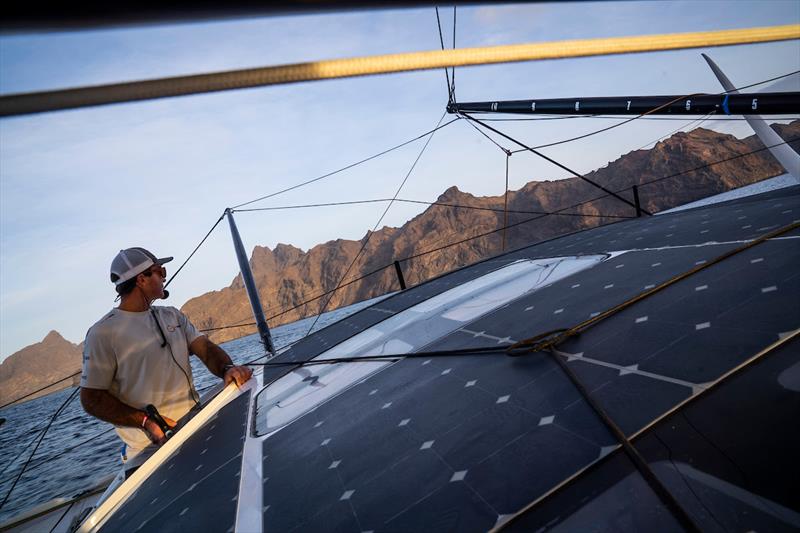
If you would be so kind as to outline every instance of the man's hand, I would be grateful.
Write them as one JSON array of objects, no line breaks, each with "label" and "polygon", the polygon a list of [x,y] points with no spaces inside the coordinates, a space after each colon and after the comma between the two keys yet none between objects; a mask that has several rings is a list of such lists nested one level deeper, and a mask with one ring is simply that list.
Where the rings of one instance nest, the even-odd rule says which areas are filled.
[{"label": "man's hand", "polygon": [[239,388],[250,379],[253,373],[251,368],[244,366],[233,366],[228,368],[224,375],[224,382],[225,386],[234,381]]},{"label": "man's hand", "polygon": [[249,367],[233,365],[230,357],[223,349],[208,339],[204,334],[192,341],[189,346],[191,352],[199,357],[213,374],[224,379],[225,386],[234,381],[240,387],[249,380],[253,372]]},{"label": "man's hand", "polygon": [[[156,422],[149,417],[145,422],[143,429],[153,443],[161,446],[167,439],[164,433]],[[176,425],[175,421],[167,417],[162,415],[163,420],[172,428]]]}]

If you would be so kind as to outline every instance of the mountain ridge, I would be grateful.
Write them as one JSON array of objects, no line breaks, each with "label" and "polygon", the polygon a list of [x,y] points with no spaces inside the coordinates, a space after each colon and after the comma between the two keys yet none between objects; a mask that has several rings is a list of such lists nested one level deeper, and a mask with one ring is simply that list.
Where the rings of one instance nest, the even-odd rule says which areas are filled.
[{"label": "mountain ridge", "polygon": [[[407,283],[415,284],[447,271],[501,252],[503,232],[478,238],[435,254],[419,255],[445,243],[491,231],[503,225],[503,196],[477,197],[452,185],[440,194],[436,203],[449,205],[432,205],[399,228],[384,227],[357,240],[338,239],[318,244],[305,251],[281,242],[273,249],[255,245],[249,261],[270,325],[278,325],[318,312],[328,297],[318,298],[300,309],[291,309],[334,288],[363,245],[364,251],[346,281],[376,270],[368,279],[351,283],[335,293],[326,309],[330,310],[399,289],[392,262],[400,260]],[[783,169],[766,150],[742,156],[763,146],[755,135],[742,139],[702,128],[679,133],[659,142],[651,149],[631,151],[585,177],[613,191],[638,183],[643,208],[655,212],[780,174]],[[506,249],[615,220],[612,216],[633,216],[633,208],[613,198],[604,198],[568,209],[566,213],[544,217],[532,224],[521,224],[506,231]],[[576,203],[578,199],[601,197],[603,193],[577,177],[558,180],[533,180],[508,194],[509,225],[536,216],[533,212],[551,212]],[[227,287],[191,299],[181,308],[200,329],[208,329],[254,321],[240,275]],[[255,327],[237,327],[209,332],[212,339],[221,342],[255,332]],[[800,120],[789,124],[774,124],[773,128],[786,139],[800,138]],[[692,172],[684,171],[730,158],[736,158]],[[679,173],[676,177],[647,184],[647,180]],[[800,140],[790,144],[800,152]],[[630,190],[621,194],[633,202]]]},{"label": "mountain ridge", "polygon": [[27,401],[78,384],[80,379],[80,375],[55,383],[57,381],[81,370],[83,343],[75,344],[65,339],[56,330],[51,330],[41,341],[28,346],[7,357],[0,365],[0,405],[8,403],[32,391],[52,383],[53,385],[25,399]]}]

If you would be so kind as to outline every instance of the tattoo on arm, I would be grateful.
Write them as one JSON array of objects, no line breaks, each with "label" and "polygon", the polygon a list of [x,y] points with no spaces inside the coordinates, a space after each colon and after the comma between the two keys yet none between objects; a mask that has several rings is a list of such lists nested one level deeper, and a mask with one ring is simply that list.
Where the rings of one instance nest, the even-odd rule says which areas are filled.
[{"label": "tattoo on arm", "polygon": [[87,413],[99,419],[119,426],[140,427],[144,418],[144,413],[140,410],[130,406],[122,402],[106,390],[86,388],[82,388],[80,395],[82,406]]}]

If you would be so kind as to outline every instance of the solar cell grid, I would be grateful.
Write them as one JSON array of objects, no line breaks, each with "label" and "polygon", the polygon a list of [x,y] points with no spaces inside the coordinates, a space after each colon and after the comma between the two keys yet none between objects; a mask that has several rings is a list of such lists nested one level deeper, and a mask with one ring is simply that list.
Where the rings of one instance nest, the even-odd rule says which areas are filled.
[{"label": "solar cell grid", "polygon": [[[324,514],[346,530],[356,522],[361,530],[419,529],[434,524],[464,524],[463,517],[473,517],[467,530],[485,530],[616,449],[614,439],[552,360],[542,353],[516,358],[489,356],[401,361],[315,411],[315,418],[324,418],[330,441],[324,452],[334,451],[343,485],[320,497],[318,505],[326,510],[295,526],[322,523]],[[597,325],[561,346],[572,369],[628,435],[701,390],[696,386],[711,381],[778,337],[776,329],[800,322],[792,302],[800,292],[788,270],[799,254],[794,240],[768,242],[686,280]],[[738,246],[737,241],[793,221],[787,209],[766,211],[757,202],[741,201],[719,206],[650,219],[637,230],[638,221],[628,221],[546,243],[550,249],[534,246],[506,254],[507,259],[635,249],[516,301],[473,322],[426,348],[447,349],[510,342],[556,327],[568,327],[691,268]],[[678,525],[629,464],[616,486],[596,474],[592,483],[605,487],[596,501],[619,504],[603,506],[609,519],[633,528],[646,525],[668,530]],[[264,451],[302,439],[299,422],[264,442]],[[568,524],[582,524],[601,509],[587,504],[576,508]],[[753,287],[751,270],[769,264],[778,277],[763,276],[764,287]],[[736,209],[752,223],[750,229],[731,222]],[[781,202],[797,204],[796,190],[787,192]],[[747,310],[758,309],[762,319],[743,320]],[[468,268],[458,272],[459,279],[477,275]],[[634,506],[619,503],[635,492]],[[397,304],[391,297],[379,305],[387,309]],[[342,512],[342,501],[352,506],[352,513]],[[318,464],[328,469],[332,455]],[[265,514],[265,529],[270,529],[269,516]]]}]

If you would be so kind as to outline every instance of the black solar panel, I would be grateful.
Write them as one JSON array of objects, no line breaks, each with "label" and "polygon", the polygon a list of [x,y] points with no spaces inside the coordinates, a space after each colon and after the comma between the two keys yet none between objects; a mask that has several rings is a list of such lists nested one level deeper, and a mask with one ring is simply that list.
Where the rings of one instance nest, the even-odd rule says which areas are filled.
[{"label": "black solar panel", "polygon": [[158,531],[171,532],[208,531],[232,531],[235,525],[243,443],[246,433],[247,407],[250,395],[248,391],[224,406],[217,415],[192,435],[186,443],[168,460],[146,479],[136,492],[111,517],[100,530],[110,532]]},{"label": "black solar panel", "polygon": [[[800,326],[800,231],[796,229],[713,264],[715,259],[752,239],[800,220],[800,186],[756,197],[660,216],[622,222],[561,237],[498,256],[396,294],[312,335],[276,359],[301,362],[416,304],[519,260],[605,253],[609,259],[505,303],[424,347],[425,351],[500,346],[559,328],[570,328],[699,266],[710,266],[602,320],[558,345],[556,355],[546,351],[510,357],[502,353],[468,353],[459,357],[426,357],[401,359],[328,399],[265,439],[262,446],[263,529],[267,531],[484,531],[499,526],[514,530],[670,531],[683,529],[676,513],[632,460],[592,405],[593,401],[631,441],[657,478],[701,530],[796,530],[800,528],[799,467],[794,455],[800,447],[800,340],[790,337]],[[221,410],[214,426],[204,427],[112,517],[103,530],[228,530],[234,525],[248,395],[244,395]],[[554,358],[559,357],[592,398],[589,402]],[[289,370],[266,369],[266,383]],[[212,435],[223,444],[211,448],[203,443]],[[772,351],[764,349],[783,339],[785,343]]]},{"label": "black solar panel", "polygon": [[[601,522],[600,530],[679,529],[679,523],[620,450],[616,440],[548,353],[535,353],[516,358],[498,355],[402,360],[331,400],[265,441],[264,530],[322,529],[350,531],[439,530],[485,530],[494,527],[585,469],[568,489],[510,523],[525,531],[545,526],[576,530]],[[631,436],[800,324],[800,277],[797,273],[800,245],[796,232],[754,247],[686,279],[605,320],[559,346],[570,368],[625,434]],[[793,222],[800,211],[797,187],[758,201],[751,199],[589,230],[517,251],[453,274],[466,280],[516,259],[628,251],[499,308],[425,348],[431,350],[482,346],[523,339],[548,330],[570,327],[741,245],[744,241]],[[400,299],[411,302],[437,293],[437,282],[412,289],[378,304],[380,308],[401,311]],[[779,523],[766,518],[747,527],[772,527]],[[316,336],[324,337],[347,328],[336,324]],[[689,514],[705,526],[695,506],[686,506]],[[664,477],[664,462],[656,460],[652,469]]]}]

